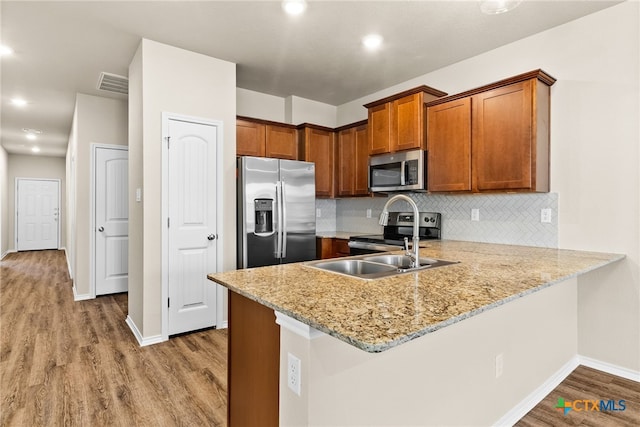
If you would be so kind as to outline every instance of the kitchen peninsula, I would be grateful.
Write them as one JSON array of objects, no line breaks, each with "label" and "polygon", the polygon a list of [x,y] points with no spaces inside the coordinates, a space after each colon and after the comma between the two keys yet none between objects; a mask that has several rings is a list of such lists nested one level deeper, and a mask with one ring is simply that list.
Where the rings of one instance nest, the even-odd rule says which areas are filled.
[{"label": "kitchen peninsula", "polygon": [[[240,299],[277,314],[280,326],[279,424],[284,425],[463,425],[486,425],[494,423],[572,360],[577,354],[577,298],[578,276],[622,259],[623,255],[453,241],[433,241],[420,250],[420,256],[461,262],[450,266],[374,280],[363,280],[320,270],[301,263],[209,274],[209,279],[230,289],[230,337],[234,327],[233,301]],[[300,396],[287,387],[287,370],[289,353],[301,360]],[[233,382],[230,377],[230,408],[233,404]]]}]

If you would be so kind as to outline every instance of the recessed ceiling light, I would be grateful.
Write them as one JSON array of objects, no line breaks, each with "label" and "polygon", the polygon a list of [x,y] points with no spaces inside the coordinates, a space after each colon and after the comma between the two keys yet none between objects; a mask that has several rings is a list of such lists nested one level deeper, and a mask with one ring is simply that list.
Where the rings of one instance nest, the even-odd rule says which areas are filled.
[{"label": "recessed ceiling light", "polygon": [[377,34],[371,34],[366,36],[362,39],[362,41],[363,45],[369,50],[374,50],[378,49],[382,45],[383,39],[383,37]]},{"label": "recessed ceiling light", "polygon": [[9,47],[4,45],[0,45],[0,56],[8,56],[13,54],[14,52],[14,50],[13,49]]},{"label": "recessed ceiling light", "polygon": [[11,103],[16,106],[22,107],[27,105],[27,101],[21,98],[13,98],[12,100],[11,98]]},{"label": "recessed ceiling light", "polygon": [[36,146],[33,146],[31,149],[32,152],[36,153],[40,152],[40,148]]},{"label": "recessed ceiling light", "polygon": [[522,0],[479,0],[480,5],[480,9],[483,13],[491,15],[501,14],[507,12],[516,8],[520,4]]},{"label": "recessed ceiling light", "polygon": [[282,5],[283,9],[287,14],[296,16],[302,14],[306,9],[307,5],[305,0],[283,0]]},{"label": "recessed ceiling light", "polygon": [[37,139],[37,135],[33,133],[27,133],[26,136],[26,138],[30,140],[34,140]]}]

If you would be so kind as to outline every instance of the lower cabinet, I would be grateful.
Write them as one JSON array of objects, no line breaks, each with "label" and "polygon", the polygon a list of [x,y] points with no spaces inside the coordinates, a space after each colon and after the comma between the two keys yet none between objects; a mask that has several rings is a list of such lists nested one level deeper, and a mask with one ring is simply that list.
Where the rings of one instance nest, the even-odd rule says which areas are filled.
[{"label": "lower cabinet", "polygon": [[273,310],[234,292],[229,291],[228,372],[228,427],[256,426],[275,427],[279,425],[279,379],[280,327],[275,322],[275,314]]},{"label": "lower cabinet", "polygon": [[341,257],[350,256],[350,249],[348,245],[348,239],[331,238],[321,237],[317,237],[316,240],[317,258],[321,259],[325,259]]}]

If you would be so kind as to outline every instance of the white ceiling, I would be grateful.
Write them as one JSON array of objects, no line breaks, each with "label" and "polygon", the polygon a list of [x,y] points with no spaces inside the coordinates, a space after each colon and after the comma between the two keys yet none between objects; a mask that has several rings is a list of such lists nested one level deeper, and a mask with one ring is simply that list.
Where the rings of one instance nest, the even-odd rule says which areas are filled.
[{"label": "white ceiling", "polygon": [[[142,37],[236,63],[238,87],[284,97],[294,95],[334,105],[341,104],[613,5],[619,1],[564,0],[546,1],[525,0],[518,8],[506,14],[489,16],[480,13],[477,1],[311,1],[304,16],[292,18],[284,14],[278,1],[69,1],[1,1],[1,43],[13,47],[15,55],[1,59],[1,126],[0,141],[9,153],[30,153],[31,142],[26,140],[23,127],[44,131],[37,142],[42,149],[41,155],[64,156],[72,119],[76,93],[125,98],[97,90],[96,85],[101,71],[127,76],[129,63]],[[360,44],[361,36],[377,31],[385,38],[382,50],[375,53],[365,51]],[[20,96],[29,101],[29,106],[20,109],[10,105],[10,98]]]}]

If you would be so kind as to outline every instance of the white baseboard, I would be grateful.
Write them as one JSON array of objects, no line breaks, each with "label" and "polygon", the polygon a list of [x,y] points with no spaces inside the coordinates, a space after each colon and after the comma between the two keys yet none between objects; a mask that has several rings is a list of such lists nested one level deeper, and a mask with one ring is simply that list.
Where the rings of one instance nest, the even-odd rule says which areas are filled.
[{"label": "white baseboard", "polygon": [[11,253],[15,253],[18,251],[14,249],[9,249],[3,253],[0,257],[0,260],[4,259],[5,256]]},{"label": "white baseboard", "polygon": [[493,426],[512,426],[518,421],[539,403],[567,377],[575,368],[579,366],[579,356],[574,356],[554,374],[534,391],[497,421]]},{"label": "white baseboard", "polygon": [[73,287],[74,301],[81,301],[86,300],[93,299],[96,297],[94,297],[90,294],[79,294],[78,295],[77,290],[74,282]]},{"label": "white baseboard", "polygon": [[127,316],[126,320],[126,324],[127,324],[141,347],[150,345],[155,344],[166,341],[161,335],[158,335],[144,338],[130,316]]},{"label": "white baseboard", "polygon": [[226,321],[223,321],[220,327],[217,327],[217,329],[227,329],[228,327],[228,320],[224,320]]},{"label": "white baseboard", "polygon": [[623,378],[638,382],[640,382],[640,372],[601,361],[584,356],[576,355],[551,377],[533,392],[501,418],[493,425],[498,426],[512,426],[539,403],[553,390],[576,368],[580,365],[588,367]]},{"label": "white baseboard", "polygon": [[582,365],[623,378],[638,382],[640,382],[640,372],[608,363],[584,356],[578,355],[580,365]]}]

